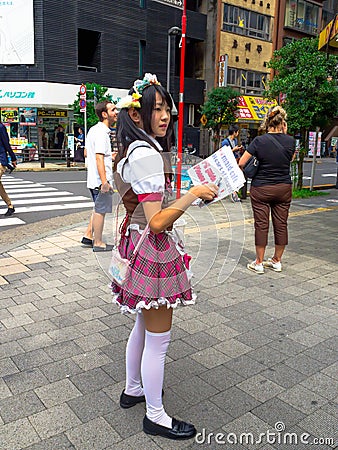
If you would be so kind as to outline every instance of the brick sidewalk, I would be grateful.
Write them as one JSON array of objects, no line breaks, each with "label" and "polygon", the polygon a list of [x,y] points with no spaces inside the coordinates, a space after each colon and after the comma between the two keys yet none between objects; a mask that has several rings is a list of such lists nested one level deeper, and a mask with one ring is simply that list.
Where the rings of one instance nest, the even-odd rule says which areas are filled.
[{"label": "brick sidewalk", "polygon": [[[225,210],[220,204],[212,206],[210,218],[207,210],[189,209],[186,244],[195,258],[194,270],[198,303],[193,307],[179,308],[175,311],[172,338],[167,357],[164,401],[168,414],[193,422],[199,431],[198,439],[178,443],[145,435],[142,431],[143,404],[128,410],[119,409],[119,394],[124,386],[124,354],[126,341],[134,320],[122,315],[111,303],[108,280],[101,266],[107,265],[107,254],[96,255],[79,244],[84,227],[75,227],[26,244],[0,256],[0,450],[28,450],[173,449],[223,448],[277,450],[310,448],[299,440],[321,438],[325,444],[311,446],[317,449],[334,449],[333,438],[337,444],[338,415],[336,403],[338,390],[337,249],[337,191],[332,191],[329,198],[294,202],[289,222],[290,244],[285,255],[282,274],[268,271],[261,276],[248,272],[245,264],[254,258],[253,228],[249,203],[243,203],[243,216],[239,206],[227,202]],[[264,434],[261,443],[257,443],[259,433],[274,432],[278,429],[295,435],[298,445],[282,443],[286,435],[281,431],[278,441],[268,444]],[[243,445],[221,444],[215,440],[215,433],[223,433],[220,442],[237,438]],[[252,434],[253,443],[243,441],[243,433]],[[112,229],[111,218],[105,226]]]}]

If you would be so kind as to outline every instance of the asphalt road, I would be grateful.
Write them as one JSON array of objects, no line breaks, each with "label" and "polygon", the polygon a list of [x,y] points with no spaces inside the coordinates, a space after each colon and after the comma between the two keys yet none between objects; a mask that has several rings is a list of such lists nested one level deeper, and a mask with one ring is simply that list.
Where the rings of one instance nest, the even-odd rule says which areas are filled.
[{"label": "asphalt road", "polygon": [[0,243],[17,240],[18,242],[34,233],[38,236],[48,232],[57,227],[62,227],[88,220],[92,207],[92,203],[89,192],[86,186],[86,171],[57,171],[49,172],[14,172],[10,175],[5,175],[2,180],[5,187],[16,209],[16,213],[8,219],[2,216],[7,210],[5,203],[0,203]]},{"label": "asphalt road", "polygon": [[[322,185],[331,184],[331,185],[336,183],[337,173],[338,167],[333,158],[324,158],[318,160],[315,168],[315,178],[314,185]],[[305,186],[309,186],[310,184],[311,175],[312,161],[308,162],[305,162],[303,166],[304,171],[303,184]]]},{"label": "asphalt road", "polygon": [[[0,243],[9,240],[21,240],[33,233],[41,235],[57,227],[65,227],[74,223],[87,222],[92,206],[90,195],[86,185],[86,171],[40,171],[38,172],[15,172],[3,178],[3,182],[16,208],[16,213],[9,219],[1,217],[6,210],[5,204],[0,203]],[[315,173],[315,185],[331,185],[336,183],[337,166],[334,159],[327,158],[317,161]],[[305,162],[304,167],[304,177],[303,182],[304,186],[309,186],[312,162]]]}]

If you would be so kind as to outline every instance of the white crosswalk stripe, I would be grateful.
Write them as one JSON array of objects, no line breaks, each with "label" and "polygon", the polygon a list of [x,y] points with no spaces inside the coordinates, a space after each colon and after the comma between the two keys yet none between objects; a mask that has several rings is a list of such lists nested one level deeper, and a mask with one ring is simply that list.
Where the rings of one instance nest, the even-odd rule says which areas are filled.
[{"label": "white crosswalk stripe", "polygon": [[[2,182],[15,207],[15,216],[9,217],[2,216],[7,210],[6,204],[1,204],[0,211],[0,227],[16,226],[27,223],[18,216],[21,213],[33,213],[46,211],[67,210],[75,210],[93,207],[93,203],[89,197],[74,194],[68,191],[60,190],[54,187],[46,187],[45,184],[25,180],[7,175],[2,176]],[[47,184],[52,184],[48,182]]]},{"label": "white crosswalk stripe", "polygon": [[10,218],[6,218],[0,219],[0,227],[10,226],[17,225],[21,225],[26,223],[22,220],[18,218],[8,217]]}]

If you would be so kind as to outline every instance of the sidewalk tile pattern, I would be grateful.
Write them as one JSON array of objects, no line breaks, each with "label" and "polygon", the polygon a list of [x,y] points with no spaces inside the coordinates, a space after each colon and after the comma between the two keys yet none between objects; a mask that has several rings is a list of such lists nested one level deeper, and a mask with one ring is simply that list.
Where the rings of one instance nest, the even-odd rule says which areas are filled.
[{"label": "sidewalk tile pattern", "polygon": [[[195,440],[176,443],[142,433],[144,405],[140,404],[129,410],[119,408],[119,396],[124,386],[125,373],[124,362],[126,341],[133,325],[133,318],[121,315],[111,303],[107,277],[101,267],[105,262],[79,243],[84,229],[77,226],[28,243],[0,256],[0,448],[4,450],[108,450],[143,449],[158,450],[218,448],[215,435],[238,439],[237,445],[223,444],[223,448],[271,450],[310,448],[304,444],[258,441],[258,436],[267,432],[294,433],[298,438],[307,432],[311,439],[322,439],[314,448],[331,450],[338,444],[338,417],[337,408],[338,376],[337,251],[336,240],[337,208],[318,208],[294,204],[289,222],[290,244],[285,255],[282,274],[267,270],[261,278],[246,270],[246,263],[252,260],[254,253],[252,220],[249,206],[230,204],[226,213],[220,205],[214,205],[212,213],[217,225],[217,247],[204,247],[193,219],[187,229],[187,245],[197,260],[194,271],[198,278],[196,289],[199,300],[193,308],[178,308],[174,313],[174,325],[166,362],[164,403],[169,414],[193,422],[199,433]],[[213,233],[207,213],[202,211],[200,229]],[[242,251],[237,262],[231,241]],[[235,208],[243,208],[245,221],[237,214]],[[228,254],[228,266],[223,264]],[[256,440],[251,441],[250,432]]]}]

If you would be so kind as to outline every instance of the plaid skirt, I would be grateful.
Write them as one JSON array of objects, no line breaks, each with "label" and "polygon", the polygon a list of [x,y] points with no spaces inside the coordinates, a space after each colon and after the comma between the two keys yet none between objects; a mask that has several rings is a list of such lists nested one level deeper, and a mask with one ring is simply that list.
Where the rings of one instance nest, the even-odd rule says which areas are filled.
[{"label": "plaid skirt", "polygon": [[[111,286],[113,295],[113,301],[121,306],[121,313],[129,312],[134,313],[143,308],[149,309],[153,307],[157,308],[163,305],[170,307],[175,307],[180,303],[184,305],[194,304],[196,296],[192,290],[187,271],[189,261],[189,257],[178,250],[174,241],[165,231],[156,235],[150,231],[144,239],[128,270],[127,278],[122,288],[113,282]],[[141,235],[137,230],[131,229],[128,235],[122,236],[119,246],[119,250],[122,257],[130,260],[133,251]]]}]

